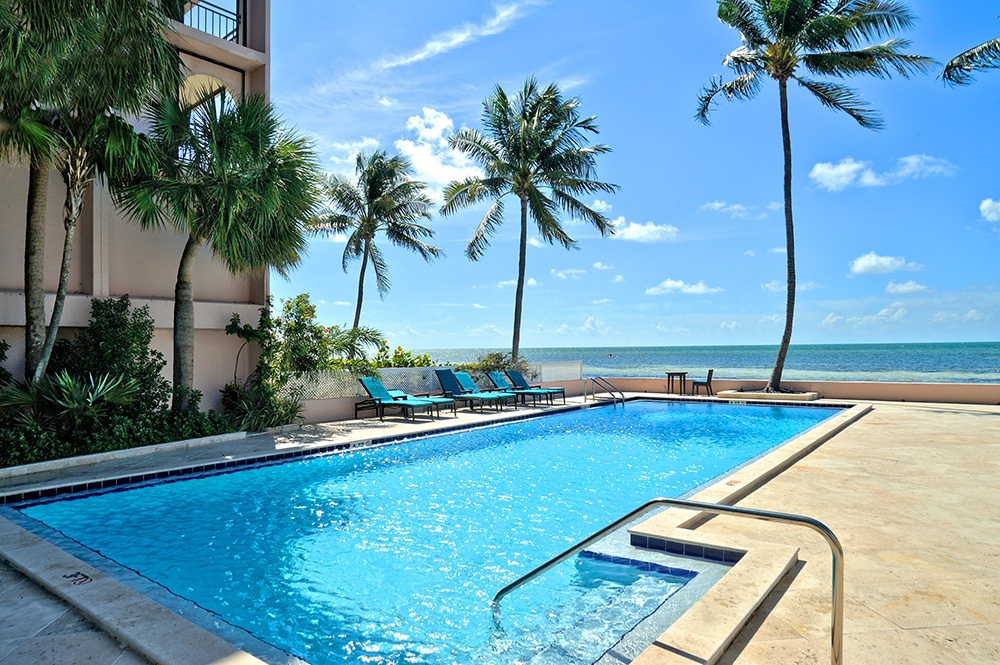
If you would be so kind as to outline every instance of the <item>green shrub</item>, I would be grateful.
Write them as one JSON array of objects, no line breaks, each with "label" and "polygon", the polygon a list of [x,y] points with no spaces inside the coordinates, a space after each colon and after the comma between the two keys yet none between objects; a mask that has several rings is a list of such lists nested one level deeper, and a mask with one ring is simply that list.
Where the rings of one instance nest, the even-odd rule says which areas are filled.
[{"label": "green shrub", "polygon": [[13,381],[13,377],[10,371],[1,365],[7,360],[7,352],[10,347],[9,343],[4,340],[0,340],[0,389]]},{"label": "green shrub", "polygon": [[499,352],[490,352],[481,356],[474,362],[455,365],[455,369],[468,372],[477,382],[487,380],[487,372],[514,369],[519,371],[529,380],[536,378],[535,373],[531,368],[527,359],[519,358],[517,362],[512,362],[511,353]]},{"label": "green shrub", "polygon": [[72,433],[98,426],[111,407],[130,404],[138,390],[138,384],[135,380],[103,374],[96,377],[90,375],[85,379],[78,379],[69,375],[65,369],[58,373],[45,375],[40,381],[23,384],[17,384],[0,393],[0,407],[4,407],[14,422],[23,425],[37,425],[50,430]]},{"label": "green shrub", "polygon": [[375,357],[372,362],[373,368],[398,368],[421,367],[432,367],[437,365],[429,354],[418,355],[414,355],[413,351],[408,350],[404,350],[402,346],[397,346],[390,356],[388,344],[386,340],[381,340]]}]

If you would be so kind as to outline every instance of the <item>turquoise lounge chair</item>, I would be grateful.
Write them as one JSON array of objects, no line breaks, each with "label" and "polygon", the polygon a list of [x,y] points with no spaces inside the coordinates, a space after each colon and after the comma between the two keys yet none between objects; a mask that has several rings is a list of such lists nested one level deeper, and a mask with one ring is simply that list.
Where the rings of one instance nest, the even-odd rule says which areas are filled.
[{"label": "turquoise lounge chair", "polygon": [[504,370],[508,378],[509,378],[515,389],[520,390],[537,389],[549,392],[552,396],[561,394],[564,404],[566,400],[565,389],[561,387],[550,387],[544,388],[539,385],[530,386],[520,371],[516,370]]},{"label": "turquoise lounge chair", "polygon": [[457,413],[455,400],[448,397],[441,397],[426,395],[416,397],[401,390],[388,390],[389,394],[396,400],[424,400],[431,401],[434,405],[438,417],[440,417],[440,407],[443,405],[450,405],[453,411],[453,415]]},{"label": "turquoise lounge chair", "polygon": [[418,398],[406,399],[394,399],[378,377],[359,377],[359,381],[364,389],[368,394],[371,400],[365,400],[355,405],[356,417],[359,410],[374,408],[379,416],[380,420],[384,420],[384,414],[387,407],[401,408],[405,420],[408,411],[411,417],[415,420],[415,409],[419,408],[430,409],[435,406],[433,401]]},{"label": "turquoise lounge chair", "polygon": [[440,384],[445,395],[453,398],[457,401],[462,400],[470,409],[477,403],[481,410],[484,404],[492,404],[502,409],[501,399],[502,395],[498,393],[484,393],[477,390],[471,391],[463,387],[453,369],[443,368],[434,370]]},{"label": "turquoise lounge chair", "polygon": [[486,373],[490,380],[499,391],[512,393],[521,397],[522,404],[526,403],[526,397],[530,395],[533,401],[533,406],[537,404],[539,398],[544,398],[547,402],[552,403],[552,392],[542,389],[528,388],[530,389],[515,389],[508,381],[500,371],[491,371]]},{"label": "turquoise lounge chair", "polygon": [[511,393],[503,391],[481,391],[477,384],[467,372],[458,371],[454,373],[456,378],[463,389],[468,394],[498,395],[502,409],[502,402],[510,398],[512,404],[516,409],[517,400],[517,396]]}]

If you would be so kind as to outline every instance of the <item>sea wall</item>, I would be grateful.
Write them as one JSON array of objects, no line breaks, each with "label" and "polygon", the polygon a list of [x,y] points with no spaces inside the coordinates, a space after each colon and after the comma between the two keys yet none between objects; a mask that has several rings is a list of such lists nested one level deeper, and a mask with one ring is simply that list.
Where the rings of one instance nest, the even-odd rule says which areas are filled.
[{"label": "sea wall", "polygon": [[[798,391],[816,391],[822,398],[833,399],[914,402],[979,404],[1000,405],[1000,384],[915,383],[862,382],[803,381],[783,381],[781,386]],[[662,393],[666,390],[665,379],[637,378],[611,378],[611,382],[616,388],[628,392],[649,392]],[[712,385],[716,392],[723,390],[760,390],[766,385],[766,381],[714,379]],[[688,380],[687,391],[691,389]]]}]

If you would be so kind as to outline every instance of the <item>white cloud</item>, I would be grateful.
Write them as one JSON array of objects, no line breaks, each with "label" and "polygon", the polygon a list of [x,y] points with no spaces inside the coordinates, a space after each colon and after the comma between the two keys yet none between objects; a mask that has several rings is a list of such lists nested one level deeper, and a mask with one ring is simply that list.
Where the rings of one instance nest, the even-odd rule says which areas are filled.
[{"label": "white cloud", "polygon": [[585,333],[592,333],[602,335],[607,334],[610,330],[609,326],[606,325],[605,321],[596,317],[588,317],[580,328],[580,332]]},{"label": "white cloud", "polygon": [[335,244],[345,244],[348,239],[348,235],[341,233],[331,233],[329,234],[323,233],[317,237],[327,242]]},{"label": "white cloud", "polygon": [[776,313],[771,315],[767,315],[760,318],[758,323],[761,325],[776,325],[782,321],[782,317]]},{"label": "white cloud", "polygon": [[475,309],[487,309],[487,307],[478,303],[472,303],[472,308]]},{"label": "white cloud", "polygon": [[398,100],[387,96],[380,96],[377,101],[379,105],[386,107],[390,107],[398,105]]},{"label": "white cloud", "polygon": [[666,279],[655,287],[646,288],[645,295],[660,295],[677,292],[686,294],[699,295],[722,292],[723,288],[713,287],[708,287],[702,280],[695,284],[689,284],[681,280]]},{"label": "white cloud", "polygon": [[533,278],[528,278],[526,281],[526,286],[531,287],[533,287],[539,285],[539,282],[537,281]]},{"label": "white cloud", "polygon": [[606,213],[611,211],[613,206],[609,203],[605,201],[596,198],[590,207],[595,211],[601,213]]},{"label": "white cloud", "polygon": [[624,282],[624,278],[623,275],[619,274],[620,275],[616,275],[612,280],[612,283],[620,283]]},{"label": "white cloud", "polygon": [[979,209],[982,216],[986,221],[993,222],[1000,222],[1000,201],[995,201],[991,198],[987,198],[981,202]]},{"label": "white cloud", "polygon": [[754,250],[746,250],[744,253],[745,256],[751,257],[755,257],[756,255],[756,251]]},{"label": "white cloud", "polygon": [[821,326],[828,327],[839,324],[843,319],[843,318],[833,313],[829,313],[825,319],[820,323]]},{"label": "white cloud", "polygon": [[806,292],[823,288],[822,285],[812,281],[808,281],[804,283],[797,284],[796,290],[799,292]]},{"label": "white cloud", "polygon": [[536,237],[533,237],[528,240],[528,244],[533,247],[540,248],[545,247],[545,244]]},{"label": "white cloud", "polygon": [[466,327],[464,330],[464,334],[472,336],[497,335],[501,335],[508,334],[508,331],[501,330],[499,327],[491,323],[487,323],[476,327]]},{"label": "white cloud", "polygon": [[922,265],[912,262],[907,262],[903,256],[881,256],[872,251],[857,258],[850,263],[850,275],[871,274],[884,274],[903,270],[912,271],[922,270]]},{"label": "white cloud", "polygon": [[784,208],[784,204],[780,202],[774,201],[768,203],[766,207],[769,210],[779,210]]},{"label": "white cloud", "polygon": [[421,47],[411,53],[383,59],[377,64],[381,69],[388,69],[408,65],[440,55],[488,36],[498,34],[506,30],[518,19],[525,15],[524,8],[538,3],[534,2],[516,2],[507,4],[495,5],[495,15],[480,24],[465,24],[460,27],[434,36]]},{"label": "white cloud", "polygon": [[678,232],[678,228],[669,224],[659,225],[649,221],[644,224],[633,222],[626,222],[625,217],[619,217],[611,222],[615,229],[613,238],[621,240],[646,243],[664,242],[674,240]]},{"label": "white cloud", "polygon": [[327,143],[327,149],[342,154],[338,155],[332,155],[328,160],[338,166],[338,172],[353,174],[357,155],[361,152],[371,152],[379,147],[379,140],[369,137],[361,137],[359,140],[343,142],[331,142]]},{"label": "white cloud", "polygon": [[902,322],[904,321],[908,311],[901,303],[893,303],[887,307],[880,309],[876,314],[861,316],[844,317],[831,313],[819,324],[827,328],[836,325],[845,324],[860,327],[867,327],[879,324]]},{"label": "white cloud", "polygon": [[604,264],[599,261],[594,263],[592,267],[597,270],[613,270],[615,265],[610,265]]},{"label": "white cloud", "polygon": [[353,303],[351,303],[347,301],[334,301],[328,304],[330,304],[336,306],[349,306]]},{"label": "white cloud", "polygon": [[775,247],[770,249],[769,248],[768,252],[774,254],[787,254],[787,249],[784,247]]},{"label": "white cloud", "polygon": [[716,212],[729,215],[735,218],[746,218],[761,219],[767,217],[766,213],[753,213],[751,208],[742,204],[730,204],[725,201],[715,201],[701,205],[698,210]]},{"label": "white cloud", "polygon": [[964,313],[939,311],[932,315],[931,319],[933,323],[954,323],[964,321],[982,321],[984,318],[983,314],[977,309],[971,309]]},{"label": "white cloud", "polygon": [[600,299],[591,301],[591,304],[597,305],[601,305],[610,303],[615,302],[611,299],[605,298],[604,299]]},{"label": "white cloud", "polygon": [[817,185],[832,192],[838,192],[850,187],[876,187],[897,184],[906,180],[926,178],[932,176],[950,176],[956,172],[957,168],[947,160],[922,154],[904,156],[898,160],[895,168],[880,174],[872,170],[870,162],[860,161],[847,157],[835,164],[828,162],[821,162],[814,165],[809,176]]},{"label": "white cloud", "polygon": [[433,196],[439,201],[443,201],[443,188],[449,182],[483,174],[474,162],[462,153],[450,148],[448,144],[448,137],[454,129],[454,124],[449,116],[432,108],[424,107],[420,116],[412,116],[407,120],[406,129],[416,133],[416,140],[402,139],[396,141],[394,145],[399,151],[410,159],[413,165],[416,178],[427,183]]},{"label": "white cloud", "polygon": [[[510,286],[516,286],[518,280],[514,279],[497,282],[497,288],[502,288]],[[531,287],[536,286],[540,283],[533,278],[528,278],[525,283],[525,285]]]},{"label": "white cloud", "polygon": [[764,290],[775,293],[781,292],[785,290],[785,283],[777,280],[773,280],[762,284],[761,287]]},{"label": "white cloud", "polygon": [[890,294],[901,295],[923,292],[928,291],[927,287],[912,280],[902,283],[897,283],[891,280],[885,288],[885,292]]},{"label": "white cloud", "polygon": [[740,327],[740,323],[733,321],[735,322],[722,322],[720,327],[726,330],[732,331]]},{"label": "white cloud", "polygon": [[581,269],[569,269],[561,270],[551,269],[550,272],[556,278],[564,280],[570,279],[577,280],[588,271]]}]

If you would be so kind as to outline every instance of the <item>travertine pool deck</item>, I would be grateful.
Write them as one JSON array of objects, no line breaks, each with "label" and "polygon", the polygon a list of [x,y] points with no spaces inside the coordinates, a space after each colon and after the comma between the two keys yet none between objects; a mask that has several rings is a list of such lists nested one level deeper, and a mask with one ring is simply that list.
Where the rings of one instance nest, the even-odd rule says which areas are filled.
[{"label": "travertine pool deck", "polygon": [[[745,499],[738,505],[809,515],[828,524],[839,536],[846,549],[845,663],[1000,663],[1000,407],[951,405],[875,403],[873,411]],[[730,538],[768,541],[800,548],[799,562],[723,656],[721,663],[829,663],[830,553],[822,538],[806,530],[716,517],[697,530]],[[436,426],[405,424],[399,418],[324,424],[295,431],[36,474],[35,478],[0,478],[0,493],[215,462],[302,447],[317,448],[338,442],[398,435]],[[45,602],[60,602],[0,566],[0,581],[17,580],[13,587],[0,586],[0,599],[10,616],[45,610]],[[35,645],[52,644],[52,663],[96,662],[66,641],[40,633],[32,636]],[[0,665],[25,661],[8,657],[24,653],[25,636],[13,634],[9,623],[0,618]],[[488,421],[492,416],[460,410],[459,418],[443,417],[437,427]],[[141,662],[97,630],[126,662]],[[64,621],[79,627],[82,618],[63,608]]]}]

